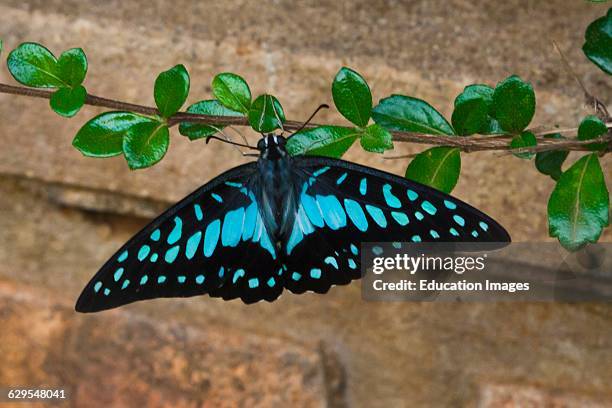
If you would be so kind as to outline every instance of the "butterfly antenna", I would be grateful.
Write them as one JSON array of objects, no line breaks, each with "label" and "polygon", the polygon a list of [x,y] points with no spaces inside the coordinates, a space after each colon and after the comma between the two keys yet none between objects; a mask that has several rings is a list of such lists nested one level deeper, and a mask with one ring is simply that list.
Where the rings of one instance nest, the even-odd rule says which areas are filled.
[{"label": "butterfly antenna", "polygon": [[[206,144],[208,144],[210,140],[214,139],[231,145],[239,147],[243,147],[255,150],[257,150],[257,148],[256,147],[245,144],[234,142],[228,139],[221,138],[216,136],[208,136],[206,140]],[[246,153],[240,152],[244,155]]]},{"label": "butterfly antenna", "polygon": [[321,104],[311,115],[298,129],[291,134],[287,140],[294,136],[297,133],[304,129],[316,115],[321,109],[328,109],[330,105],[325,104]]}]

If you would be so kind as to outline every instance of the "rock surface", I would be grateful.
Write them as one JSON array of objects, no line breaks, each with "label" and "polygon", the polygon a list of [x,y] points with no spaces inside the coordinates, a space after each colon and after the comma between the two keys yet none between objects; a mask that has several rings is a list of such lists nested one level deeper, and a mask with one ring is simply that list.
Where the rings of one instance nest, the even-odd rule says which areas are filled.
[{"label": "rock surface", "polygon": [[[251,305],[204,298],[147,301],[99,315],[75,315],[71,306],[85,284],[110,254],[160,210],[243,159],[229,146],[187,141],[175,131],[167,157],[152,169],[130,172],[122,158],[99,160],[84,158],[69,145],[79,126],[101,110],[86,107],[73,120],[62,119],[49,110],[48,101],[0,95],[0,325],[0,385],[41,384],[65,385],[73,390],[72,406],[453,406],[609,406],[612,398],[612,308],[598,304],[496,304],[368,303],[361,300],[359,283],[332,289],[328,295],[283,295],[277,302]],[[269,91],[279,97],[289,118],[306,118],[319,103],[331,102],[330,83],[339,66],[349,65],[365,75],[377,100],[395,91],[426,99],[448,117],[456,94],[473,81],[493,84],[514,72],[533,82],[539,100],[535,124],[574,126],[585,113],[581,92],[564,70],[549,42],[556,39],[587,86],[603,100],[611,101],[612,85],[580,52],[585,26],[608,7],[586,2],[509,0],[502,3],[483,1],[312,1],[140,2],[73,0],[24,1],[6,0],[0,6],[0,35],[7,50],[24,41],[41,41],[55,52],[82,45],[91,63],[86,84],[92,94],[152,105],[152,85],[158,72],[184,62],[193,78],[189,103],[210,97],[210,81],[216,72],[233,71],[246,76],[255,94]],[[546,199],[554,185],[525,161],[493,153],[463,154],[462,175],[454,194],[489,213],[507,226],[515,241],[547,240]],[[407,163],[364,153],[356,145],[346,158],[402,174]],[[317,121],[343,123],[339,115],[326,111]],[[424,147],[396,144],[397,153],[415,153]],[[6,69],[1,69],[0,82],[12,82]],[[612,159],[605,156],[603,166],[612,169]],[[612,228],[602,238],[611,241]]]}]

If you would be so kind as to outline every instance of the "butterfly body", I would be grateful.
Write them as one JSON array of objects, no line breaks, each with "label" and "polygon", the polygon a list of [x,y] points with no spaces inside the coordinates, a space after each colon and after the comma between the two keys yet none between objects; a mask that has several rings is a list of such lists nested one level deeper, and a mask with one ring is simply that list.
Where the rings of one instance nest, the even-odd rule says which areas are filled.
[{"label": "butterfly body", "polygon": [[274,135],[269,135],[262,139],[258,147],[262,152],[257,162],[257,173],[253,178],[250,184],[253,191],[261,204],[261,210],[264,223],[269,234],[274,238],[276,246],[282,251],[282,242],[290,232],[289,230],[294,221],[295,211],[298,207],[297,188],[297,181],[292,159],[285,149],[285,138]]},{"label": "butterfly body", "polygon": [[268,133],[260,140],[257,147],[260,152],[258,160],[229,170],[198,189],[154,220],[111,257],[85,288],[76,305],[77,311],[92,312],[112,308],[139,300],[161,297],[184,297],[204,294],[225,299],[241,298],[246,304],[261,300],[274,301],[285,288],[295,293],[310,291],[326,293],[332,285],[342,285],[360,277],[360,242],[428,242],[477,241],[508,242],[510,238],[504,229],[487,215],[450,196],[426,186],[377,170],[341,160],[311,156],[290,156],[285,148],[286,138]]}]

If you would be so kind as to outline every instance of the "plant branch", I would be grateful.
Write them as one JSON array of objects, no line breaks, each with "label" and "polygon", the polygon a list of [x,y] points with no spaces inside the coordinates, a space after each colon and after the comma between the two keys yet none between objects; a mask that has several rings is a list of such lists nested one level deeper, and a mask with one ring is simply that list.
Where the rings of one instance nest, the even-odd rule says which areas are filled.
[{"label": "plant branch", "polygon": [[[512,139],[512,135],[477,135],[466,137],[427,134],[415,132],[397,131],[391,131],[394,141],[454,147],[466,152],[493,150],[498,150],[516,152],[510,148],[509,143]],[[576,134],[578,128],[550,129],[533,128],[533,132],[536,136],[538,145],[532,148],[522,148],[519,152],[537,152],[555,150],[564,150],[585,151],[589,150],[588,146],[594,143],[610,143],[607,152],[612,151],[612,132],[599,138],[586,141],[581,141],[574,138],[560,139],[547,138],[544,136],[556,133],[567,133]],[[249,126],[248,119],[244,117],[217,116],[179,112],[168,119],[168,125],[173,126],[183,122],[198,123],[221,126]],[[88,94],[84,104],[147,115],[159,115],[159,111],[153,107],[128,103]],[[0,93],[28,96],[49,99],[54,91],[4,84],[0,83]],[[283,125],[285,130],[295,131],[304,125],[301,121],[288,120]],[[305,128],[313,128],[323,125],[310,123]],[[612,122],[608,121],[605,126],[612,129]]]}]

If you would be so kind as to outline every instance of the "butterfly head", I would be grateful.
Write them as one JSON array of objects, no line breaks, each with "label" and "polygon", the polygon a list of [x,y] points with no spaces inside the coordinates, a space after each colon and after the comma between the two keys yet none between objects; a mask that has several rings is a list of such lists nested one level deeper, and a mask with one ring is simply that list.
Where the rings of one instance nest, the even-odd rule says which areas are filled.
[{"label": "butterfly head", "polygon": [[272,160],[277,160],[287,156],[286,143],[285,137],[270,133],[265,135],[258,141],[257,148],[260,152],[262,158]]}]

